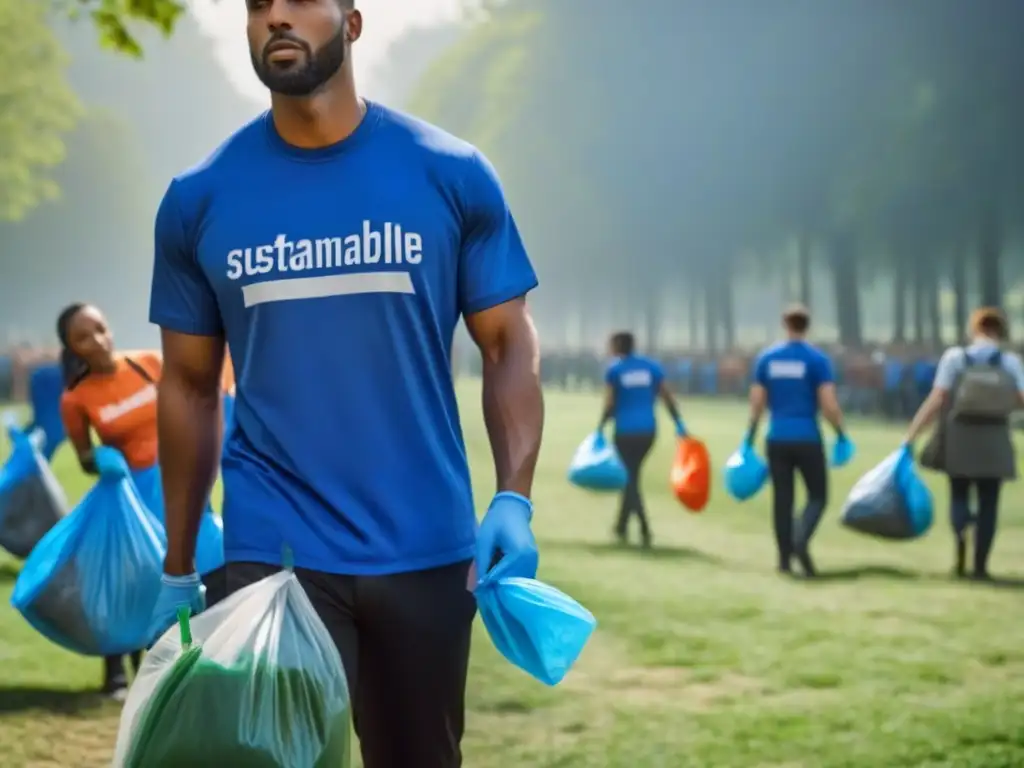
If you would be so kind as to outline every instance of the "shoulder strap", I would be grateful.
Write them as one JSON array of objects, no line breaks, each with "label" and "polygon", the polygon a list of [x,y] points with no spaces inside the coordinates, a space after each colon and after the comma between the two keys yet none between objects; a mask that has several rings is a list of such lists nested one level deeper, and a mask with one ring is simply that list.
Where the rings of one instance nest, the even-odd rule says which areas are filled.
[{"label": "shoulder strap", "polygon": [[125,361],[129,367],[148,383],[154,385],[157,383],[151,374],[140,364],[131,358],[126,357]]},{"label": "shoulder strap", "polygon": [[961,347],[961,351],[963,356],[963,363],[965,368],[973,366],[974,361],[968,351],[967,347]]},{"label": "shoulder strap", "polygon": [[997,349],[990,359],[990,365],[998,367],[1002,365],[1002,350]]}]

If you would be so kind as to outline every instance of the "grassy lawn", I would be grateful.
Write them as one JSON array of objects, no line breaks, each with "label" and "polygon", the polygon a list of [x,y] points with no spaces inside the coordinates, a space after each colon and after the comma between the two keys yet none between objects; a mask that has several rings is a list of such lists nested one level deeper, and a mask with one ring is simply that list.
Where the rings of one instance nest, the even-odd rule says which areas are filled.
[{"label": "grassy lawn", "polygon": [[[952,555],[944,485],[936,481],[937,526],[925,540],[904,545],[878,542],[844,531],[836,522],[841,499],[852,482],[898,443],[900,431],[864,421],[850,428],[860,452],[855,465],[833,474],[833,505],[817,536],[815,553],[824,577],[815,583],[785,580],[775,575],[767,493],[744,505],[734,504],[717,488],[708,510],[698,516],[685,513],[666,492],[672,446],[667,425],[647,470],[648,500],[657,549],[649,554],[609,545],[615,501],[581,493],[563,480],[568,457],[598,416],[597,397],[554,393],[548,396],[548,428],[535,495],[543,577],[589,606],[601,624],[578,666],[559,688],[547,689],[500,660],[481,627],[472,662],[466,754],[467,768],[549,767],[894,768],[901,766],[1004,768],[1024,766],[1024,489],[1008,488],[991,571],[1009,581],[997,587],[955,583],[948,576]],[[100,681],[100,661],[72,656],[40,639],[7,605],[17,566],[0,560],[0,752],[4,768],[107,765],[115,736],[117,710],[89,693]],[[706,439],[719,465],[736,445],[746,420],[735,404],[695,402],[685,409],[689,427]],[[481,504],[487,500],[493,482],[476,389],[467,386],[463,400],[466,432]],[[74,499],[86,488],[66,451],[57,458],[57,471]]]}]

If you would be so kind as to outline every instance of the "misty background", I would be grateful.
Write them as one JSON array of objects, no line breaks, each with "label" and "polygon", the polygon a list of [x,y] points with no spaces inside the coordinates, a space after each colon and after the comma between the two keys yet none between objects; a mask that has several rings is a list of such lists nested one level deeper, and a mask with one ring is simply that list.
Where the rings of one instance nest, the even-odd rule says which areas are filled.
[{"label": "misty background", "polygon": [[[980,303],[1002,305],[1017,328],[1024,324],[1024,57],[1024,3],[995,0],[904,0],[890,3],[847,0],[646,0],[627,6],[607,0],[514,0],[468,4],[457,0],[363,1],[367,32],[354,51],[363,94],[431,120],[480,146],[497,166],[542,282],[532,302],[545,348],[596,348],[611,329],[632,328],[648,348],[719,351],[759,345],[776,335],[779,311],[788,301],[801,300],[815,312],[817,337],[855,348],[871,343],[906,342],[934,348],[959,338],[969,310]],[[140,29],[145,56],[140,62],[99,48],[92,25],[47,13],[44,23],[66,56],[61,75],[70,87],[66,128],[60,131],[65,157],[49,174],[60,195],[6,213],[0,224],[0,342],[51,345],[56,312],[72,299],[96,302],[109,314],[122,346],[155,345],[157,332],[146,323],[155,208],[171,176],[197,162],[268,103],[250,68],[244,34],[244,3],[197,1],[170,39]]]}]

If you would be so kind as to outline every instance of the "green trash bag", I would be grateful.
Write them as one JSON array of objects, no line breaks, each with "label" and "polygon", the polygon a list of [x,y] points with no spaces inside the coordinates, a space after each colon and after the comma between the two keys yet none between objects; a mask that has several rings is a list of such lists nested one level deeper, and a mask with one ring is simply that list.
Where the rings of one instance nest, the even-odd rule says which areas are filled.
[{"label": "green trash bag", "polygon": [[223,768],[350,768],[350,700],[340,655],[294,574],[284,570],[246,588],[196,618],[180,617],[179,627],[170,629],[148,653],[122,711],[114,762],[115,768]]}]

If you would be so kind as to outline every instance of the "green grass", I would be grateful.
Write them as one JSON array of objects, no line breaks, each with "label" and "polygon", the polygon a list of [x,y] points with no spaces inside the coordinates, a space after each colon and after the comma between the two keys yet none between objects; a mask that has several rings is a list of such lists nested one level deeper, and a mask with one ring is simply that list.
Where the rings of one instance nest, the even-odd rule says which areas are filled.
[{"label": "green grass", "polygon": [[[608,545],[615,500],[585,494],[568,486],[563,477],[568,457],[598,416],[597,396],[548,395],[548,428],[535,493],[543,577],[589,606],[601,624],[575,670],[555,689],[546,689],[499,659],[481,628],[473,652],[465,749],[467,768],[547,767],[896,768],[903,766],[1003,768],[1024,765],[1024,588],[1024,493],[1018,485],[1007,489],[992,571],[1019,581],[1000,588],[952,582],[947,576],[952,554],[943,484],[936,481],[937,526],[925,540],[904,544],[879,542],[847,532],[836,523],[841,499],[854,479],[898,444],[899,430],[865,421],[850,427],[860,451],[856,465],[834,473],[834,502],[816,540],[815,555],[826,577],[815,583],[785,580],[775,574],[767,495],[739,506],[716,487],[710,507],[701,516],[684,512],[666,492],[672,445],[667,426],[647,470],[648,501],[658,549],[649,555]],[[4,766],[105,766],[114,739],[117,711],[88,693],[99,681],[99,661],[74,657],[40,639],[7,605],[14,571],[10,562],[0,564],[0,748]],[[686,409],[688,425],[705,438],[719,464],[736,445],[746,414],[734,403],[691,402]],[[494,481],[475,388],[463,391],[465,425],[480,503],[485,502]],[[66,452],[57,457],[56,469],[73,497],[86,488]]]}]

